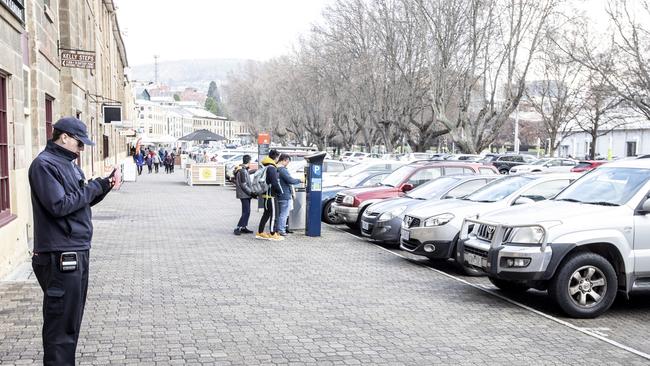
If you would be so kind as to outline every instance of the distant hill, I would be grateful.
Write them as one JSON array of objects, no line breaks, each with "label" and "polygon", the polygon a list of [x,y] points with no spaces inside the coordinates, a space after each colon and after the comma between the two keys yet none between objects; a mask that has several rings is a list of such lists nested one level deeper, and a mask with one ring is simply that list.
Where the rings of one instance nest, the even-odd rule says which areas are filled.
[{"label": "distant hill", "polygon": [[[159,81],[172,87],[194,87],[198,89],[207,91],[210,82],[214,81],[219,85],[224,83],[229,73],[237,73],[244,65],[251,61],[244,59],[203,59],[199,60],[191,60],[163,61],[159,62]],[[131,67],[132,72],[131,76],[133,80],[144,81],[154,81],[154,63],[141,65]]]}]

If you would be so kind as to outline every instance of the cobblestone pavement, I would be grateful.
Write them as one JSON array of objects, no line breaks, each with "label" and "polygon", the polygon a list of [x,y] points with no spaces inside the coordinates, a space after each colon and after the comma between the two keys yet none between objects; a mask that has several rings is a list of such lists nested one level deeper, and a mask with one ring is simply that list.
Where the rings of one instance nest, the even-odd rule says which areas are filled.
[{"label": "cobblestone pavement", "polygon": [[[581,364],[636,365],[648,364],[648,360],[502,300],[480,290],[392,254],[379,247],[331,227],[324,227],[322,238],[309,238],[296,234],[282,242],[259,241],[250,236],[235,237],[231,232],[238,217],[238,204],[230,187],[184,186],[180,171],[172,175],[143,175],[137,183],[126,184],[121,191],[112,193],[94,212],[95,238],[91,255],[91,275],[89,296],[78,349],[78,364],[197,365],[352,364],[527,364]],[[0,364],[34,364],[40,361],[41,292],[33,279],[15,282],[0,282]],[[648,305],[618,305],[604,321],[633,327],[637,348],[650,352],[648,323],[634,320],[648,318]],[[581,327],[599,328],[600,319],[580,323]],[[253,228],[260,215],[256,212],[250,220]]]}]

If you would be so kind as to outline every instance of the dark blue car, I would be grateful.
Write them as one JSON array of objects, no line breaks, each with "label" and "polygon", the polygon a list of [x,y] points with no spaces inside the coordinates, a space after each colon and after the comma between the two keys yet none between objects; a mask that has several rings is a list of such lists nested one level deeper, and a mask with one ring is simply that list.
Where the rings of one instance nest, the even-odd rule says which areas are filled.
[{"label": "dark blue car", "polygon": [[351,177],[346,180],[339,185],[330,187],[323,188],[322,193],[321,210],[322,208],[322,220],[329,224],[342,224],[341,218],[335,215],[331,207],[337,194],[341,191],[352,188],[374,186],[380,183],[391,172],[385,171],[365,171]]}]

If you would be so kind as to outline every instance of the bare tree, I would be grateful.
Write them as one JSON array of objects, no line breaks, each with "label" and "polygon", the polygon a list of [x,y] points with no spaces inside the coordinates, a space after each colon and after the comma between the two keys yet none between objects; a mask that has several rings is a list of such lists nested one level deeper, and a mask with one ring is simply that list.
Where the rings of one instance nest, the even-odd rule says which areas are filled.
[{"label": "bare tree", "polygon": [[603,79],[598,72],[592,72],[590,76],[587,80],[587,90],[585,98],[584,112],[577,120],[577,127],[581,130],[589,134],[591,138],[589,157],[595,159],[596,144],[599,137],[604,136],[625,125],[630,121],[629,115],[625,110],[620,108],[624,100],[618,96],[617,91]]},{"label": "bare tree", "polygon": [[452,138],[463,151],[477,153],[490,145],[495,139],[500,129],[517,106],[525,91],[527,76],[536,51],[543,37],[546,23],[556,6],[556,0],[513,0],[509,1],[483,0],[412,0],[421,12],[420,19],[428,26],[430,47],[428,62],[432,84],[430,90],[433,110],[437,120],[447,127]]},{"label": "bare tree", "polygon": [[526,89],[526,96],[528,104],[540,115],[546,136],[550,139],[549,150],[550,156],[554,156],[556,150],[564,139],[576,131],[571,128],[576,118],[581,112],[584,104],[583,97],[585,77],[583,71],[584,67],[573,59],[560,49],[555,41],[555,33],[561,29],[548,32],[547,37],[540,48],[538,64],[542,80],[531,82]]}]

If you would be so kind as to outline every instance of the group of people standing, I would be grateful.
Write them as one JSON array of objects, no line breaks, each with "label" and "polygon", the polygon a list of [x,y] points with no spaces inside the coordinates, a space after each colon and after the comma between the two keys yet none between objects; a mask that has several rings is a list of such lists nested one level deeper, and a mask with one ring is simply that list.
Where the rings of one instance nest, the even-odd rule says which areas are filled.
[{"label": "group of people standing", "polygon": [[138,175],[141,175],[143,170],[144,165],[146,165],[148,169],[148,173],[150,174],[155,171],[155,174],[159,172],[160,165],[163,165],[166,173],[173,173],[174,171],[175,158],[176,154],[172,151],[171,153],[161,148],[158,152],[148,149],[138,152],[133,152],[133,158],[137,167]]},{"label": "group of people standing", "polygon": [[[259,169],[265,169],[265,181],[268,188],[262,195],[264,211],[255,236],[256,239],[280,241],[288,234],[293,233],[288,226],[288,218],[293,206],[295,195],[294,186],[303,183],[303,179],[296,179],[291,176],[287,168],[292,158],[286,154],[281,154],[274,149],[261,161],[262,167]],[[254,232],[247,228],[250,215],[251,199],[258,198],[258,194],[253,190],[253,185],[249,171],[250,155],[244,155],[242,164],[236,168],[235,175],[236,197],[241,200],[242,212],[239,222],[234,230],[234,235],[239,235]],[[270,230],[264,231],[268,222]]]}]

